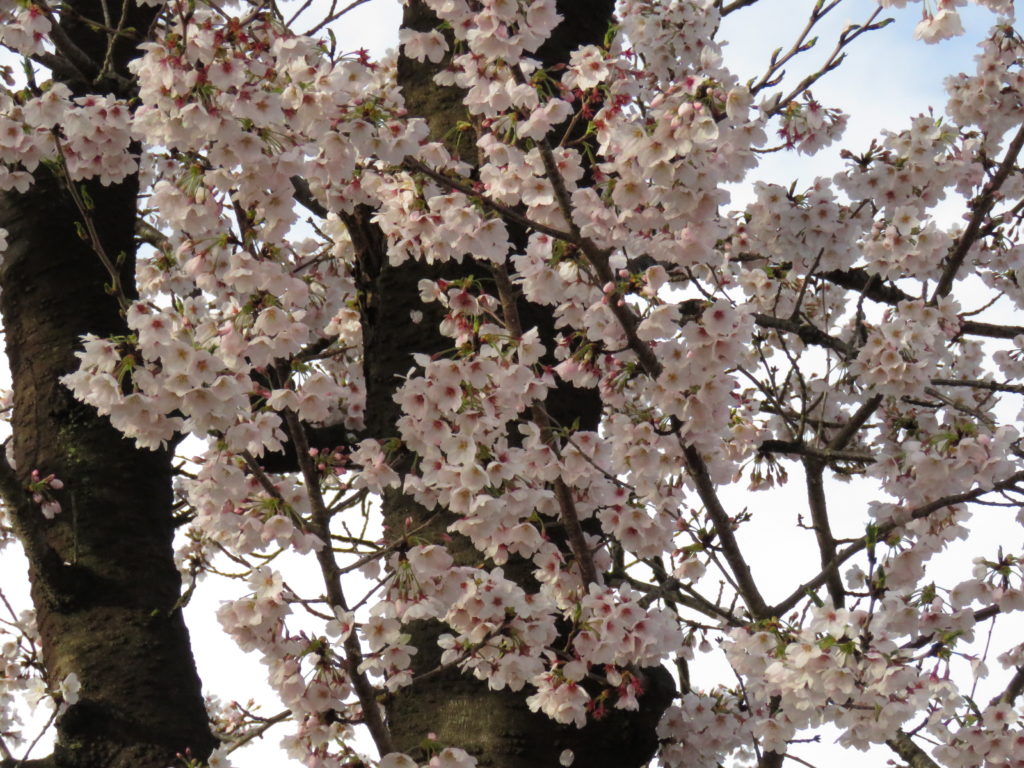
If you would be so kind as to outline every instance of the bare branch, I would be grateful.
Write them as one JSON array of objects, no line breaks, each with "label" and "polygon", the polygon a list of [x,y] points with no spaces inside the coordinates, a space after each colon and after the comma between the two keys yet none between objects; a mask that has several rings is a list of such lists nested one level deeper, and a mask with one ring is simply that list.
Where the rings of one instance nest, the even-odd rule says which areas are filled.
[{"label": "bare branch", "polygon": [[758,0],[733,0],[733,1],[721,9],[721,16],[724,17],[740,9],[751,6],[760,1]]},{"label": "bare branch", "polygon": [[295,200],[302,206],[321,219],[326,219],[329,214],[328,209],[323,206],[313,195],[307,181],[299,176],[292,176],[290,180],[294,191],[293,195]]},{"label": "bare branch", "polygon": [[752,615],[756,619],[764,619],[774,615],[763,599],[749,566],[742,554],[734,534],[732,522],[717,496],[717,492],[706,465],[696,448],[687,445],[684,449],[684,457],[688,471],[693,479],[700,497],[710,518],[720,541],[723,553],[737,582],[739,591]]},{"label": "bare branch", "polygon": [[755,322],[761,327],[784,331],[797,335],[804,343],[823,347],[834,350],[845,358],[853,357],[856,353],[855,348],[838,338],[831,336],[810,323],[804,323],[791,319],[775,317],[771,315],[756,313],[754,317]]},{"label": "bare branch", "polygon": [[991,700],[991,705],[1005,704],[1011,706],[1015,703],[1016,699],[1024,692],[1024,666],[1017,667],[1014,675],[1003,692]]},{"label": "bare branch", "polygon": [[1019,335],[1024,334],[1024,326],[1009,326],[973,321],[964,321],[961,327],[961,334],[966,335],[971,335],[1012,340]]},{"label": "bare branch", "polygon": [[[817,71],[806,77],[787,95],[778,97],[773,108],[767,114],[778,114],[791,102],[805,92],[820,79],[840,65],[846,56],[844,49],[860,36],[867,32],[879,29],[887,25],[892,19],[875,22],[883,9],[879,5],[863,24],[848,28],[841,33],[835,47],[824,63]],[[839,3],[833,2],[826,10],[830,10]]]},{"label": "bare branch", "polygon": [[820,273],[821,277],[836,285],[863,293],[868,298],[878,302],[893,305],[903,301],[913,300],[915,298],[894,285],[883,283],[876,274],[869,273],[866,269],[857,267],[844,270],[836,270]]},{"label": "bare branch", "polygon": [[531,220],[514,209],[510,207],[492,200],[473,188],[469,183],[449,177],[412,158],[406,158],[404,165],[408,170],[418,172],[423,174],[449,189],[463,193],[499,214],[509,222],[513,222],[521,226],[576,245],[580,245],[580,239],[578,234],[572,234]]},{"label": "bare branch", "polygon": [[834,607],[843,607],[845,600],[845,589],[837,566],[830,568],[830,564],[836,557],[836,542],[831,531],[823,478],[824,464],[819,460],[807,458],[803,463],[805,468],[807,495],[814,531],[818,545],[822,570],[825,575],[825,582]]},{"label": "bare branch", "polygon": [[838,461],[863,463],[867,464],[874,463],[876,457],[870,454],[827,449],[819,449],[798,441],[789,441],[770,439],[759,444],[758,449],[759,453],[773,453],[802,456],[828,463]]},{"label": "bare branch", "polygon": [[788,51],[781,56],[776,55],[781,51],[781,47],[772,56],[766,71],[762,76],[750,89],[752,94],[756,94],[766,86],[777,84],[785,74],[782,68],[792,59],[799,54],[809,50],[815,45],[815,39],[808,42],[807,38],[812,30],[841,0],[832,0],[826,8],[820,2],[812,9],[807,22]]},{"label": "bare branch", "polygon": [[845,447],[880,405],[883,399],[881,395],[876,394],[862,404],[846,424],[833,438],[828,445],[828,450],[837,451]]}]

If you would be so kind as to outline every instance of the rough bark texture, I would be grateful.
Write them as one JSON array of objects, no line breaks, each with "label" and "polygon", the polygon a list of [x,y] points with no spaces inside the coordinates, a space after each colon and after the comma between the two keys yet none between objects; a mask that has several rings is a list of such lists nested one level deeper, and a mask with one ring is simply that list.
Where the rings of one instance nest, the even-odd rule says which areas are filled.
[{"label": "rough bark texture", "polygon": [[[48,522],[34,503],[21,503],[14,517],[31,559],[32,592],[48,675],[54,686],[73,671],[82,682],[81,700],[58,721],[57,766],[166,767],[186,748],[203,755],[212,745],[185,625],[177,605],[181,582],[173,561],[170,456],[166,451],[139,451],[90,408],[75,401],[57,379],[74,369],[80,334],[118,335],[128,331],[114,299],[103,290],[109,279],[89,245],[77,237],[73,222],[81,218],[59,182],[44,171],[28,194],[6,197],[0,210],[0,223],[11,235],[0,279],[0,298],[14,390],[13,437],[18,480],[25,486],[33,469],[57,475],[66,485],[57,495],[63,512]],[[132,254],[136,186],[129,183],[111,189],[91,188],[97,218],[109,252]]]},{"label": "rough bark texture", "polygon": [[[525,703],[526,691],[489,691],[486,685],[453,669],[429,676],[398,692],[388,703],[388,720],[396,747],[415,755],[429,732],[442,744],[458,745],[477,757],[482,768],[556,768],[562,750],[573,749],[576,765],[591,768],[631,768],[646,764],[657,747],[654,725],[674,694],[674,684],[664,668],[645,670],[649,692],[641,700],[640,713],[615,712],[582,730],[558,725],[543,715],[531,713]],[[395,423],[400,413],[392,397],[401,376],[409,370],[414,352],[439,352],[452,344],[435,331],[441,318],[437,304],[423,306],[417,297],[419,279],[454,278],[471,273],[489,281],[490,269],[475,262],[439,267],[407,262],[396,268],[387,265],[383,242],[365,237],[360,254],[368,300],[366,322],[367,434],[382,439],[396,434]],[[409,114],[426,118],[433,138],[444,142],[470,164],[477,161],[474,135],[458,89],[436,87],[431,78],[442,65],[421,64],[401,57],[398,74]],[[547,66],[567,59],[571,49],[588,42],[600,43],[607,31],[613,7],[611,0],[562,0],[558,6],[566,20],[538,54]],[[577,418],[585,430],[597,428],[601,404],[595,392],[561,385],[544,404],[557,423],[570,424]],[[392,537],[399,537],[409,519],[417,526],[433,514],[434,523],[418,537],[440,536],[452,520],[445,512],[429,512],[396,491],[384,497],[385,521]],[[436,669],[441,657],[436,640],[443,628],[435,622],[418,622],[406,629],[419,652],[414,658],[414,673]],[[550,309],[518,302],[524,330],[536,326],[549,346],[555,335]],[[405,7],[404,26],[424,31],[436,27],[437,19],[423,3],[416,0]],[[457,539],[447,544],[459,563],[492,567],[467,541]],[[504,567],[506,573],[533,590],[531,564],[513,559]],[[408,314],[415,308],[426,315],[420,323],[412,323]],[[524,238],[524,233],[511,232],[514,242]]]},{"label": "rough bark texture", "polygon": [[[0,272],[0,299],[14,391],[13,449],[16,471],[7,470],[2,486],[14,508],[12,518],[29,557],[32,594],[49,682],[54,688],[71,672],[81,680],[80,700],[57,720],[57,742],[53,755],[38,764],[61,768],[168,768],[185,751],[204,758],[213,746],[187,632],[179,607],[180,579],[174,563],[170,453],[138,450],[91,408],[76,402],[58,378],[75,369],[81,334],[123,335],[129,332],[116,300],[104,288],[111,282],[91,244],[79,238],[75,224],[83,219],[58,172],[41,166],[34,186],[26,193],[0,197],[0,225],[11,234]],[[117,186],[83,185],[95,208],[91,215],[107,255],[121,258],[122,283],[133,285],[137,179],[131,178]],[[106,36],[90,31],[74,13],[102,19],[98,3],[70,3],[64,28],[80,49],[97,62],[109,61],[108,75],[97,79],[101,66],[86,79],[63,75],[75,93],[113,92],[134,44],[123,40],[108,57]],[[54,494],[63,510],[50,522],[22,491],[34,470],[61,478],[65,489]],[[129,0],[129,25],[145,25],[153,15]]]}]

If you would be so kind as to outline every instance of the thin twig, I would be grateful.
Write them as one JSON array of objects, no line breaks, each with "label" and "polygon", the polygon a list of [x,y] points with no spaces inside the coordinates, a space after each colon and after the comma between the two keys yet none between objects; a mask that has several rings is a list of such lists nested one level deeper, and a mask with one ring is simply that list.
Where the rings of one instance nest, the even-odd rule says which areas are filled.
[{"label": "thin twig", "polygon": [[285,710],[273,716],[264,720],[259,726],[245,733],[242,737],[237,740],[233,741],[227,749],[227,753],[232,753],[251,741],[262,736],[268,730],[275,725],[288,719],[292,714],[291,710]]}]

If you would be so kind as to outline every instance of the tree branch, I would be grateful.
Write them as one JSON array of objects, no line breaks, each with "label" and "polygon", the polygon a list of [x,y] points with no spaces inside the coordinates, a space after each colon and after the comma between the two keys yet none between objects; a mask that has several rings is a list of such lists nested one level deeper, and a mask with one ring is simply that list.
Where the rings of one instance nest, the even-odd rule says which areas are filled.
[{"label": "tree branch", "polygon": [[842,461],[864,463],[873,463],[877,458],[870,454],[827,449],[819,449],[798,441],[789,441],[770,439],[761,442],[758,447],[758,453],[773,453],[802,456],[826,462]]},{"label": "tree branch", "polygon": [[886,740],[886,744],[901,758],[906,761],[911,768],[941,768],[938,764],[933,761],[922,748],[917,745],[904,731],[899,730],[894,738]]},{"label": "tree branch", "polygon": [[[330,543],[330,515],[323,500],[318,472],[309,452],[309,446],[304,428],[297,416],[291,409],[285,409],[283,415],[293,444],[311,503],[314,533],[324,542],[316,554],[325,583],[328,601],[332,608],[349,611],[342,587],[339,568]],[[366,674],[359,670],[363,660],[359,639],[353,630],[343,642],[346,658],[346,668],[361,706],[366,724],[380,753],[384,754],[394,751],[391,736],[375,691]]]},{"label": "tree branch", "polygon": [[[599,582],[596,567],[582,529],[571,492],[568,486],[561,478],[557,478],[554,483],[555,495],[559,507],[560,519],[565,527],[569,545],[579,566],[584,588]],[[523,333],[513,291],[513,287],[505,268],[502,264],[494,267],[492,271],[497,285],[506,327],[511,335],[517,339],[521,338]],[[557,454],[558,450],[553,437],[550,419],[547,412],[541,406],[532,406],[531,417],[540,429],[544,439]]]},{"label": "tree branch", "polygon": [[968,320],[962,323],[960,331],[962,335],[974,335],[992,338],[1009,339],[1011,340],[1017,336],[1024,334],[1024,326],[1009,326]]},{"label": "tree branch", "polygon": [[946,297],[950,292],[957,273],[971,248],[975,242],[985,219],[991,211],[996,201],[996,194],[1011,172],[1018,156],[1024,146],[1024,124],[1022,124],[1012,141],[1000,165],[979,196],[972,205],[973,212],[967,227],[959,237],[955,248],[949,256],[945,267],[931,298],[931,303],[935,303],[940,298]]},{"label": "tree branch", "polygon": [[785,318],[780,318],[770,315],[757,313],[753,315],[756,324],[762,327],[789,332],[795,334],[805,343],[832,349],[847,359],[856,355],[856,348],[835,337],[831,336],[810,323],[802,323],[796,320]]},{"label": "tree branch", "polygon": [[231,742],[227,750],[230,754],[256,738],[260,738],[271,728],[275,725],[286,720],[293,715],[291,710],[285,710],[275,715],[265,719],[257,726],[247,731],[239,738]]},{"label": "tree branch", "polygon": [[693,479],[700,497],[711,520],[721,545],[724,556],[730,567],[737,582],[740,594],[754,618],[760,620],[774,615],[765,602],[752,575],[749,565],[743,556],[733,532],[732,522],[720,501],[706,465],[696,448],[692,446],[684,446],[684,457],[687,469]]},{"label": "tree branch", "polygon": [[1018,697],[1024,692],[1024,666],[1017,667],[1014,675],[1011,679],[1006,688],[1001,694],[993,698],[991,702],[992,705],[1005,704],[1009,706],[1013,705]]},{"label": "tree branch", "polygon": [[[816,576],[796,589],[792,594],[770,609],[770,615],[780,616],[795,607],[808,593],[822,586],[828,578],[828,569],[836,568],[866,548],[868,544],[867,539],[863,538],[840,550],[824,569]],[[1011,488],[1024,480],[1024,471],[1016,473],[988,488],[979,488],[969,491],[944,497],[914,509],[906,521],[921,519],[940,509],[975,500],[986,494]],[[883,539],[905,523],[890,522],[877,527],[877,539]]]},{"label": "tree branch", "polygon": [[322,219],[326,219],[329,213],[328,209],[323,206],[315,197],[312,192],[307,181],[299,176],[293,176],[290,178],[293,188],[293,196],[296,201],[305,208],[316,216]]},{"label": "tree branch", "polygon": [[845,425],[839,431],[828,444],[828,451],[838,451],[846,447],[860,429],[877,409],[883,400],[883,396],[876,394],[862,404]]},{"label": "tree branch", "polygon": [[821,566],[826,577],[825,582],[834,607],[838,608],[843,607],[845,599],[845,590],[837,566],[830,567],[830,563],[836,558],[836,543],[831,531],[823,479],[824,464],[820,460],[805,458],[803,464],[805,469],[808,503],[819,550]]}]

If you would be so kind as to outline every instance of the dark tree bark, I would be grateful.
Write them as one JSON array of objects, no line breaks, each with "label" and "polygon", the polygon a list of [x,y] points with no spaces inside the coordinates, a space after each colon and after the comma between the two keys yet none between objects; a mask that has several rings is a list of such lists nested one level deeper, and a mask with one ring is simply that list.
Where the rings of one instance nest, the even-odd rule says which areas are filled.
[{"label": "dark tree bark", "polygon": [[[64,768],[168,768],[181,752],[204,758],[214,746],[179,602],[182,585],[174,562],[170,451],[140,451],[91,408],[76,401],[58,379],[77,368],[74,353],[83,334],[124,335],[129,331],[117,299],[106,290],[112,281],[91,243],[81,238],[75,225],[84,219],[59,171],[41,166],[28,193],[0,197],[0,225],[11,234],[0,274],[0,300],[14,392],[13,441],[14,469],[3,462],[2,491],[12,507],[13,523],[29,557],[31,589],[49,682],[54,688],[71,672],[81,680],[80,700],[58,718],[55,752],[39,764]],[[64,29],[70,39],[92,62],[110,61],[107,70],[84,66],[55,73],[78,95],[91,92],[129,96],[126,64],[136,43],[120,39],[107,59],[107,35],[91,31],[82,18],[102,18],[98,3],[73,1],[66,5]],[[121,284],[130,292],[134,277],[137,177],[105,188],[94,182],[78,186],[94,206],[90,216],[106,255],[119,259]],[[49,521],[25,491],[33,470],[62,479],[65,488],[55,494],[63,510]],[[139,10],[134,0],[126,0],[129,26],[144,30],[152,18],[153,9]]]},{"label": "dark tree bark", "polygon": [[[647,764],[658,744],[653,728],[674,694],[674,683],[661,667],[644,671],[648,688],[638,713],[615,712],[583,729],[558,725],[545,716],[530,712],[525,702],[526,692],[490,691],[485,684],[452,668],[401,689],[388,703],[388,720],[396,747],[416,756],[427,734],[433,732],[440,743],[461,746],[479,759],[480,768],[556,768],[562,750],[573,749],[576,765],[591,768],[633,768]],[[411,368],[413,352],[441,351],[452,344],[436,331],[441,316],[438,304],[421,305],[417,288],[420,279],[455,278],[471,273],[489,282],[490,267],[470,260],[458,265],[430,266],[415,261],[390,268],[380,238],[355,239],[368,294],[372,298],[364,323],[367,389],[367,434],[382,440],[397,433],[394,426],[401,411],[392,398],[401,377]],[[457,127],[470,123],[458,89],[435,86],[432,76],[442,67],[400,58],[398,76],[410,115],[426,118],[433,139],[445,141],[451,151],[474,165],[477,161],[475,132]],[[567,60],[569,53],[579,45],[602,42],[612,20],[613,0],[559,0],[558,7],[565,19],[538,54],[547,67]],[[557,423],[569,425],[578,420],[584,429],[595,429],[600,417],[600,401],[595,391],[577,389],[562,383],[544,405]],[[393,492],[384,496],[384,518],[392,537],[399,536],[410,518],[416,526],[433,519],[428,535],[440,537],[453,518],[444,512],[426,510],[401,493]],[[436,641],[443,628],[435,622],[417,622],[406,630],[419,650],[413,661],[416,674],[437,668],[441,653]],[[519,299],[518,308],[524,331],[536,326],[550,348],[555,332],[551,310]],[[437,19],[421,0],[414,0],[405,7],[403,25],[423,32],[437,27]],[[457,539],[446,546],[461,564],[486,565],[468,542]],[[532,564],[512,558],[503,570],[533,591]],[[412,323],[408,313],[415,308],[426,315],[420,323]],[[510,232],[519,247],[525,246],[525,232]]]}]

